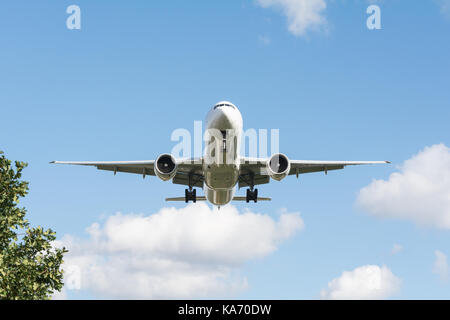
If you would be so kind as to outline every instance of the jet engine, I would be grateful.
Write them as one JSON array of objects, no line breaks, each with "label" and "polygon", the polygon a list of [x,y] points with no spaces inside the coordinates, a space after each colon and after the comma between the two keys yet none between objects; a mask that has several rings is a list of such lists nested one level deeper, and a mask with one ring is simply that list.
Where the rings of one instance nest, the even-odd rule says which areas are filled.
[{"label": "jet engine", "polygon": [[267,163],[267,171],[270,177],[275,180],[279,181],[286,177],[289,173],[290,169],[290,162],[288,158],[284,155],[282,154],[273,154]]},{"label": "jet engine", "polygon": [[175,175],[177,171],[177,165],[175,159],[169,154],[162,154],[156,159],[154,167],[154,171],[156,175],[157,176],[161,179],[165,181],[171,180]]}]

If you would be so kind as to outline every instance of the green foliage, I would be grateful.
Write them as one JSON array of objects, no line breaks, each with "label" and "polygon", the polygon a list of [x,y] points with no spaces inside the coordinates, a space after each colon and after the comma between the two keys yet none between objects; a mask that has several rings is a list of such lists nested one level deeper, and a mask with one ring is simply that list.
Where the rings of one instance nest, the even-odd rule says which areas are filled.
[{"label": "green foliage", "polygon": [[6,159],[2,151],[0,151],[0,299],[14,300],[19,299],[50,299],[53,292],[61,290],[63,285],[63,272],[60,267],[63,262],[63,255],[68,251],[64,248],[60,249],[52,247],[52,241],[56,240],[55,233],[51,229],[45,230],[41,227],[31,228],[29,222],[25,219],[26,209],[18,207],[19,199],[28,193],[28,182],[21,181],[22,171],[27,165],[23,162],[15,161],[15,170],[10,160]]}]

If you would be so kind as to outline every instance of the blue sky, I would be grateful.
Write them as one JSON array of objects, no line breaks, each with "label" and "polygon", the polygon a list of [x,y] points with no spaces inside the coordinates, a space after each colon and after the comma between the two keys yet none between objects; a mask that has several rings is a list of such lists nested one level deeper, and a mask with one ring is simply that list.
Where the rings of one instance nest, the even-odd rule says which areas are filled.
[{"label": "blue sky", "polygon": [[[9,158],[29,162],[24,178],[30,181],[30,193],[21,203],[27,207],[30,222],[55,229],[59,236],[68,235],[87,239],[86,228],[95,222],[102,223],[117,212],[150,215],[167,206],[164,197],[181,195],[184,188],[152,178],[143,179],[139,176],[101,172],[94,169],[49,165],[50,160],[135,160],[152,159],[172,149],[171,132],[179,127],[193,130],[193,120],[203,120],[208,110],[215,102],[226,99],[238,106],[244,118],[244,128],[280,129],[280,150],[293,159],[342,160],[391,160],[393,165],[350,168],[331,173],[303,175],[298,181],[293,177],[259,187],[260,195],[273,197],[272,203],[234,204],[241,213],[248,209],[268,215],[276,221],[283,207],[289,212],[300,212],[305,227],[278,245],[276,250],[259,258],[246,260],[232,271],[247,279],[248,286],[230,297],[243,298],[311,299],[320,297],[320,291],[343,272],[367,265],[386,265],[402,282],[394,298],[450,299],[450,286],[432,271],[436,250],[450,256],[450,229],[419,225],[410,219],[378,218],[355,205],[358,191],[376,179],[388,180],[391,173],[400,171],[399,165],[426,147],[441,143],[450,146],[449,122],[450,12],[445,10],[445,1],[380,1],[382,30],[367,30],[367,1],[325,1],[327,7],[319,13],[325,19],[318,29],[307,29],[304,35],[296,35],[289,31],[287,18],[280,6],[263,7],[256,1],[173,1],[167,2],[33,1],[2,1],[0,7],[0,147]],[[81,30],[68,30],[66,7],[75,3],[81,7]],[[68,298],[101,297],[88,290],[68,290]],[[390,254],[394,243],[404,248],[396,254]]]}]

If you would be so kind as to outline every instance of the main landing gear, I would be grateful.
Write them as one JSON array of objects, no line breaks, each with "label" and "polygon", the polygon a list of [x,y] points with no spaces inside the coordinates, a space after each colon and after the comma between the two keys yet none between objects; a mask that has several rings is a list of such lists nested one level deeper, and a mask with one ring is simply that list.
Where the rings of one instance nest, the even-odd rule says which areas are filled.
[{"label": "main landing gear", "polygon": [[196,203],[196,189],[193,189],[191,186],[189,189],[185,189],[185,201],[187,204],[190,200],[191,201],[195,203]]},{"label": "main landing gear", "polygon": [[249,189],[247,189],[246,194],[246,202],[249,203],[249,201],[254,201],[256,203],[258,199],[258,189],[253,189],[253,187]]},{"label": "main landing gear", "polygon": [[254,175],[253,173],[249,173],[244,180],[244,182],[246,182],[249,187],[250,188],[246,190],[246,202],[249,203],[250,201],[254,201],[256,203],[258,200],[258,189],[254,189]]},{"label": "main landing gear", "polygon": [[191,201],[194,203],[196,203],[197,198],[196,197],[196,189],[193,188],[194,185],[197,185],[195,184],[201,180],[197,176],[190,174],[188,176],[188,181],[189,181],[188,185],[188,189],[185,189],[185,201],[187,204],[190,200]]}]

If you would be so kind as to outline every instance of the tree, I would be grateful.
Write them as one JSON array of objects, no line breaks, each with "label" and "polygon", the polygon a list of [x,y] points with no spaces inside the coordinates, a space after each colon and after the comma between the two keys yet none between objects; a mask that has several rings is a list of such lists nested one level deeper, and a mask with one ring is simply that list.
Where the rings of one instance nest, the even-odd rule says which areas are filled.
[{"label": "tree", "polygon": [[62,290],[63,282],[63,272],[60,267],[63,262],[63,255],[68,251],[64,248],[55,248],[51,243],[56,239],[55,234],[51,229],[44,230],[41,226],[34,228],[30,227],[29,222],[25,219],[26,209],[18,207],[19,199],[28,193],[28,182],[22,181],[22,170],[28,165],[23,162],[15,161],[15,170],[9,161],[0,150],[0,299],[14,300],[19,299],[50,299],[53,292]]}]

